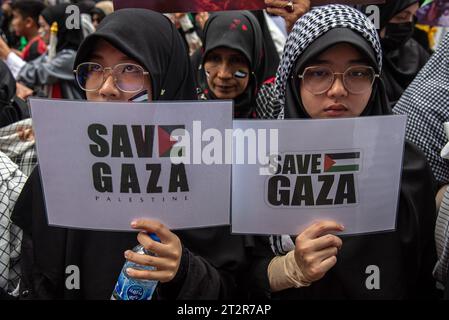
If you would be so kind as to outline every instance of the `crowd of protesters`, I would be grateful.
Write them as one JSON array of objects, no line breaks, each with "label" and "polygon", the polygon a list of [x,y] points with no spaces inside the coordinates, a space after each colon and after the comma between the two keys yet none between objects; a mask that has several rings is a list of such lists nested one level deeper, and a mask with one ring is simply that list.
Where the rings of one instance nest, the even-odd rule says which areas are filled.
[{"label": "crowd of protesters", "polygon": [[[433,52],[426,33],[415,27],[415,15],[422,2],[411,0],[389,0],[379,6],[379,29],[366,14],[366,6],[336,4],[312,7],[309,0],[265,0],[266,9],[258,11],[235,11],[163,14],[145,9],[130,8],[114,11],[112,1],[2,0],[0,59],[0,299],[109,299],[125,259],[142,265],[155,266],[155,271],[129,270],[128,275],[134,278],[160,281],[152,299],[449,299],[449,156],[440,154],[448,141],[443,124],[449,121],[449,34],[443,37]],[[143,93],[147,101],[208,100],[233,99],[234,119],[317,119],[380,116],[404,113],[408,116],[395,231],[371,234],[338,236],[345,227],[334,221],[318,221],[297,235],[252,236],[232,234],[229,226],[184,230],[171,230],[159,221],[141,219],[132,223],[132,228],[145,232],[131,233],[70,229],[48,225],[34,136],[27,100],[31,97],[111,102],[128,101]],[[367,290],[365,269],[368,264],[378,266],[382,271],[380,290]],[[69,290],[65,284],[68,265],[80,266],[82,290]],[[130,250],[139,242],[156,256],[136,254]],[[80,13],[73,22],[80,27],[71,28],[66,22],[74,17],[68,6],[76,6]],[[162,242],[152,240],[148,233],[155,233]],[[125,70],[134,76],[124,79]]]}]

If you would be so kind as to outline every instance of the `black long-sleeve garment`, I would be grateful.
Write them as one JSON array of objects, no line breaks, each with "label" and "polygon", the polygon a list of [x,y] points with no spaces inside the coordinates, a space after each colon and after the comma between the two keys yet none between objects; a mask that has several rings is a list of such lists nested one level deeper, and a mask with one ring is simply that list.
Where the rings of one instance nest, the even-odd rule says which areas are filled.
[{"label": "black long-sleeve garment", "polygon": [[[305,288],[285,290],[274,295],[274,299],[429,299],[435,299],[437,295],[435,281],[432,276],[432,271],[436,261],[436,252],[433,232],[435,228],[435,186],[430,169],[423,155],[418,148],[410,143],[405,145],[400,196],[398,207],[396,231],[382,233],[351,236],[342,236],[343,245],[337,257],[337,264],[320,280]],[[374,274],[372,270],[367,270],[367,266],[377,266],[379,273],[379,288],[371,288],[369,284],[373,283],[369,277]]]},{"label": "black long-sleeve garment", "polygon": [[[41,183],[38,169],[35,169],[26,184],[13,213],[13,221],[24,230],[22,249],[22,278],[20,291],[22,298],[33,299],[109,299],[125,260],[123,254],[127,249],[131,249],[137,244],[136,233],[131,233],[77,230],[48,226]],[[229,226],[217,227],[175,232],[180,238],[183,244],[183,251],[180,270],[172,282],[159,285],[154,299],[194,299],[267,298],[269,294],[269,287],[266,269],[272,255],[271,250],[265,239],[238,235],[231,235]],[[66,277],[70,275],[65,273],[66,268],[72,264],[80,268],[80,290],[68,290],[65,285]]]}]

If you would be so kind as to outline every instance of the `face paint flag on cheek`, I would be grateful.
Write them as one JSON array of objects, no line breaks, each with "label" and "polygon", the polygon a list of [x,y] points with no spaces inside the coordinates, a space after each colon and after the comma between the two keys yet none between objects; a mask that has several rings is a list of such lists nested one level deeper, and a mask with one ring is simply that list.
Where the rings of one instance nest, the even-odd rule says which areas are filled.
[{"label": "face paint flag on cheek", "polygon": [[131,97],[128,101],[133,102],[148,102],[149,100],[148,96],[148,92],[147,90],[143,90],[135,95],[136,96]]},{"label": "face paint flag on cheek", "polygon": [[243,79],[247,77],[248,75],[248,73],[240,70],[239,70],[235,72],[234,75],[235,78]]}]

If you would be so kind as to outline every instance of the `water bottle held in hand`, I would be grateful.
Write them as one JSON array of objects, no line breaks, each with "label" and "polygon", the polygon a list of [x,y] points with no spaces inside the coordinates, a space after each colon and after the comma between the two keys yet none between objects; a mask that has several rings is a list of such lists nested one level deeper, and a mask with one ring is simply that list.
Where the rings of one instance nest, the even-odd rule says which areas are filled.
[{"label": "water bottle held in hand", "polygon": [[[155,267],[151,266],[144,266],[128,261],[126,261],[123,267],[111,297],[111,300],[151,300],[153,294],[159,281],[155,280],[144,280],[131,278],[126,272],[129,267],[138,270],[155,270]],[[154,255],[154,253],[147,251],[142,245],[138,245],[131,250],[138,254],[143,254]],[[160,242],[160,239],[154,234],[149,234],[152,240]]]}]

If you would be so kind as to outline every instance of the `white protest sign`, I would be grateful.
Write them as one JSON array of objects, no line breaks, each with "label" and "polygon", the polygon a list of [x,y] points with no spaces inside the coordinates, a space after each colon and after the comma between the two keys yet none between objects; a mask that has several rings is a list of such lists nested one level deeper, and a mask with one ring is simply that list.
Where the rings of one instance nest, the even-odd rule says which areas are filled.
[{"label": "white protest sign", "polygon": [[[278,155],[271,157],[270,165],[265,167],[261,164],[237,164],[232,167],[232,231],[236,233],[267,234],[298,234],[313,222],[321,220],[333,220],[345,225],[345,234],[369,233],[395,229],[402,161],[406,120],[406,116],[382,116],[324,120],[292,120],[234,121],[234,129],[278,129]],[[237,157],[243,151],[234,146],[234,151]]]},{"label": "white protest sign", "polygon": [[[104,230],[131,230],[130,223],[134,218],[150,218],[157,219],[173,229],[200,227],[229,224],[231,165],[202,164],[201,150],[210,139],[221,140],[225,129],[232,129],[232,102],[119,103],[31,99],[31,107],[41,174],[49,225]],[[195,155],[200,161],[189,161]],[[209,130],[208,137],[201,136]],[[185,159],[184,163],[179,163],[178,159]]]}]

